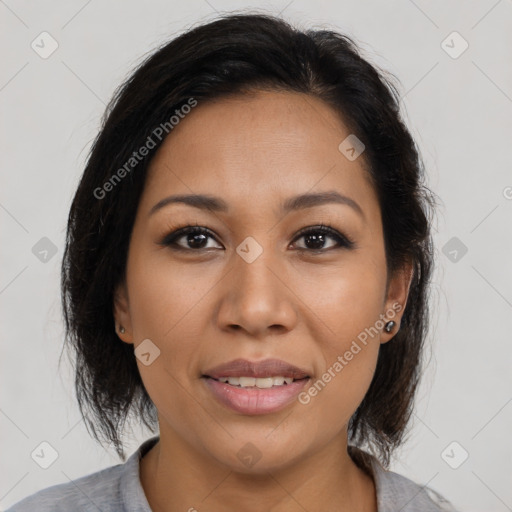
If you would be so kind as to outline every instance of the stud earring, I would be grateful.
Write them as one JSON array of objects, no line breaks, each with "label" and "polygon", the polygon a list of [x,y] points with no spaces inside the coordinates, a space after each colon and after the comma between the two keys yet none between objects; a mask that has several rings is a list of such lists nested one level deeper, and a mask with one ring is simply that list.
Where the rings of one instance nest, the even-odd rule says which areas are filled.
[{"label": "stud earring", "polygon": [[387,333],[391,332],[394,327],[397,324],[393,321],[390,321],[385,324],[385,330]]},{"label": "stud earring", "polygon": [[122,326],[121,325],[119,329],[120,333],[124,334],[125,332],[125,328]]}]

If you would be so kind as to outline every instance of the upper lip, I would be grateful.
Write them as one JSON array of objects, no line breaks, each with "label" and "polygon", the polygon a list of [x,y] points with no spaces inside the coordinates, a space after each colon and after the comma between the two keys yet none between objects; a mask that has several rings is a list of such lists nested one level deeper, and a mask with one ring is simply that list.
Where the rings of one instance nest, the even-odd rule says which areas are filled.
[{"label": "upper lip", "polygon": [[309,376],[307,371],[296,366],[279,359],[267,359],[260,361],[254,362],[244,359],[239,358],[219,365],[206,371],[203,376],[205,376],[217,379],[221,377],[238,377],[245,376],[257,378],[261,378],[279,376],[288,377],[296,379],[301,379]]}]

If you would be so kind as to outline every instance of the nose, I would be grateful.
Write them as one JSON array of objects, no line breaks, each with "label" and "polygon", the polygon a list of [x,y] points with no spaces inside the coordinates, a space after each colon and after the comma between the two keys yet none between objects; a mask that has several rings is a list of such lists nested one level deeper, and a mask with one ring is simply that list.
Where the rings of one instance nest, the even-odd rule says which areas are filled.
[{"label": "nose", "polygon": [[219,327],[224,330],[243,330],[252,337],[261,339],[274,333],[285,333],[292,330],[297,321],[297,311],[294,305],[297,298],[292,291],[293,285],[287,281],[285,267],[273,255],[271,249],[266,249],[255,260],[245,259],[237,253],[233,257],[233,268],[228,274],[221,288],[221,302],[218,312]]}]

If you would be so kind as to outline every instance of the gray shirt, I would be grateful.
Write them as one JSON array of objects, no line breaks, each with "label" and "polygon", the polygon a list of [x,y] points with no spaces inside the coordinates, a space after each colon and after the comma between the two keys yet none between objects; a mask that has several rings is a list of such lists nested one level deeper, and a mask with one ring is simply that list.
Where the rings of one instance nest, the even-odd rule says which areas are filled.
[{"label": "gray shirt", "polygon": [[[72,511],[89,512],[152,512],[139,478],[139,461],[159,439],[159,435],[145,441],[125,462],[79,478],[73,481],[55,485],[39,491],[25,498],[9,508],[6,512],[68,512]],[[435,512],[444,511],[457,512],[448,501],[431,489],[422,486],[398,474],[384,469],[375,457],[371,457],[372,471],[376,489],[378,512]]]}]

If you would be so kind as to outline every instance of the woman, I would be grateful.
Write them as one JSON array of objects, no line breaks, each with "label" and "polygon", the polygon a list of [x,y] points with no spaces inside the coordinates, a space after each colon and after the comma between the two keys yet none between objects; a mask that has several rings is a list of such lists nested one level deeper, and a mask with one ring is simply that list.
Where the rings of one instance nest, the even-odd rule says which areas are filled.
[{"label": "woman", "polygon": [[[387,469],[392,451],[402,443],[412,409],[428,322],[428,288],[433,267],[430,211],[435,197],[422,183],[423,169],[415,143],[400,117],[396,88],[360,55],[352,39],[331,31],[301,31],[272,16],[228,15],[182,34],[151,55],[116,93],[95,143],[71,207],[62,270],[62,298],[69,344],[76,356],[76,391],[81,412],[94,438],[111,443],[125,463],[37,492],[9,510],[214,511],[433,511],[454,509],[439,494]],[[159,434],[144,442],[127,461],[120,437],[130,414]]]}]

